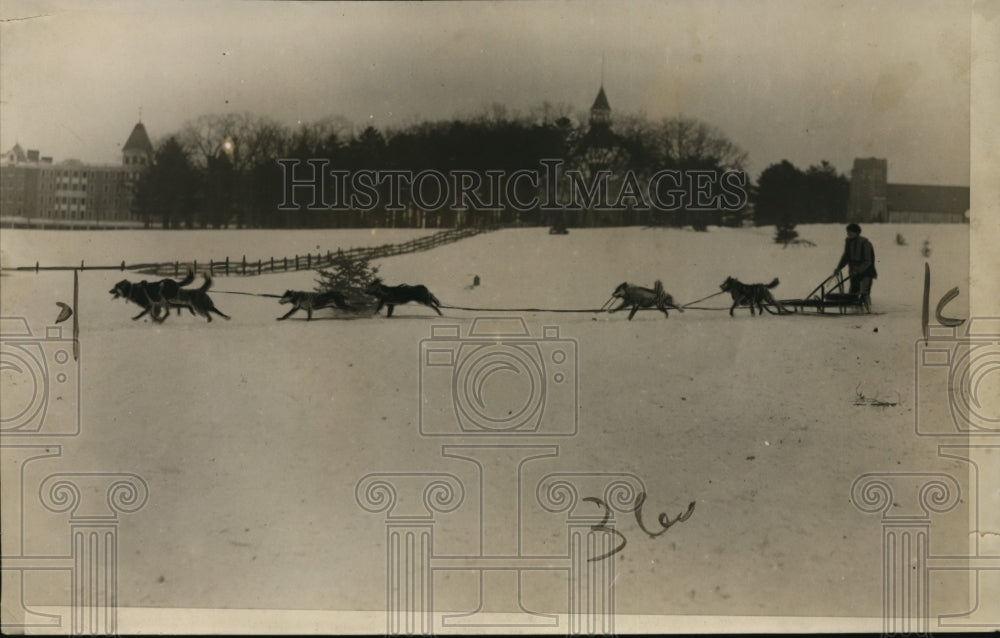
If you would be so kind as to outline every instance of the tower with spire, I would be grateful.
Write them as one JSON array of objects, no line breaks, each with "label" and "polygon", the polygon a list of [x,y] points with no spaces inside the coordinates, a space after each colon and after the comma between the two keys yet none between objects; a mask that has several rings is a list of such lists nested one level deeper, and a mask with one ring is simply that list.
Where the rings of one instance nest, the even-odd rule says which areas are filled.
[{"label": "tower with spire", "polygon": [[591,129],[598,127],[609,128],[611,121],[611,108],[606,95],[602,82],[598,93],[590,110],[590,117],[589,121]]},{"label": "tower with spire", "polygon": [[122,149],[122,162],[124,166],[140,168],[151,165],[154,151],[150,139],[142,122],[140,120],[134,127],[125,144]]},{"label": "tower with spire", "polygon": [[595,128],[600,129],[609,129],[611,121],[611,108],[604,90],[605,59],[602,53],[600,84],[600,88],[590,111],[590,128],[593,132]]}]

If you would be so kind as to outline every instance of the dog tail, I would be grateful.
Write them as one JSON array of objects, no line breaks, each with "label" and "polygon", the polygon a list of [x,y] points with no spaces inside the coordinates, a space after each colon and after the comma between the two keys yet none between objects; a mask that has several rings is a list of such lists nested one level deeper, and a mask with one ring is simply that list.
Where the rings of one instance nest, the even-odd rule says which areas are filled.
[{"label": "dog tail", "polygon": [[771,289],[779,285],[779,278],[775,277],[772,282],[771,282],[765,286],[769,289]]},{"label": "dog tail", "polygon": [[211,277],[208,273],[203,273],[204,279],[205,279],[204,283],[199,290],[201,292],[206,292],[212,285],[213,281]]},{"label": "dog tail", "polygon": [[184,279],[178,282],[178,286],[182,287],[192,283],[195,277],[194,272],[190,269],[188,269],[187,274]]}]

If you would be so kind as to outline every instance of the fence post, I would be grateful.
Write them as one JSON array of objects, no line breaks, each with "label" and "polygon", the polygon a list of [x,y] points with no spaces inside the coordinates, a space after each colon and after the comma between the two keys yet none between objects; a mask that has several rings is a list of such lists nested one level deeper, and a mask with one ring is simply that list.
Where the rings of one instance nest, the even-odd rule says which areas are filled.
[{"label": "fence post", "polygon": [[122,270],[120,271],[124,271],[125,267],[125,262],[126,261],[122,260],[120,269]]},{"label": "fence post", "polygon": [[242,260],[242,274],[246,276],[246,260],[245,255],[243,255]]},{"label": "fence post", "polygon": [[273,256],[271,257],[270,258],[270,269],[273,274],[274,271],[274,260]]},{"label": "fence post", "polygon": [[212,259],[210,259],[210,275],[214,276],[214,260]]},{"label": "fence post", "polygon": [[197,264],[197,260],[194,260],[193,263],[193,272],[196,276],[198,272]]},{"label": "fence post", "polygon": [[311,269],[311,253],[309,254],[307,254],[307,265],[306,270]]},{"label": "fence post", "polygon": [[257,272],[257,273],[259,276],[262,272],[262,261],[260,258],[258,261]]},{"label": "fence post", "polygon": [[39,271],[39,263],[40,262],[36,261],[36,275]]},{"label": "fence post", "polygon": [[287,257],[283,257],[282,259],[283,263],[283,268],[286,273],[288,269],[287,262]]},{"label": "fence post", "polygon": [[230,261],[228,255],[225,259],[225,274],[227,277],[230,273],[229,269]]},{"label": "fence post", "polygon": [[[174,276],[177,277],[179,274],[179,263],[180,262],[176,261],[175,262]],[[124,261],[123,264],[124,266]]]},{"label": "fence post", "polygon": [[295,260],[295,270],[298,271],[299,269],[299,257],[296,253]]}]

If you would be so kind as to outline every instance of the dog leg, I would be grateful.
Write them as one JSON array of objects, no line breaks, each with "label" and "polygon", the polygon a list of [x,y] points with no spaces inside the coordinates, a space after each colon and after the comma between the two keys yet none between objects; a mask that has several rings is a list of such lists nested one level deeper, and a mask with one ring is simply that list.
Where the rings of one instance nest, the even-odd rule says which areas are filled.
[{"label": "dog leg", "polygon": [[295,306],[291,309],[291,310],[281,317],[277,318],[277,320],[284,320],[286,319],[299,310],[299,307]]},{"label": "dog leg", "polygon": [[378,314],[382,308],[385,302],[382,300],[380,300],[376,308],[375,309],[373,314]]},{"label": "dog leg", "polygon": [[640,306],[636,305],[634,305],[628,317],[628,320],[631,321],[637,312]]},{"label": "dog leg", "polygon": [[734,303],[729,310],[729,313],[730,317],[734,317],[734,310],[737,306],[738,304],[734,302]]},{"label": "dog leg", "polygon": [[394,304],[388,304],[387,307],[387,318],[391,317],[393,313],[394,308]]},{"label": "dog leg", "polygon": [[140,318],[150,312],[150,308],[147,308],[132,318],[133,321],[140,319]]},{"label": "dog leg", "polygon": [[231,320],[231,317],[223,313],[213,306],[209,310],[209,312],[214,312],[220,316],[227,320]]},{"label": "dog leg", "polygon": [[610,313],[614,313],[624,308],[628,305],[627,302],[622,301],[624,302],[616,308],[609,308],[608,311]]},{"label": "dog leg", "polygon": [[430,307],[432,307],[439,316],[443,316],[443,315],[440,310],[436,304],[431,304]]},{"label": "dog leg", "polygon": [[312,317],[313,310],[311,306],[306,308],[307,312],[307,321],[311,321]]}]

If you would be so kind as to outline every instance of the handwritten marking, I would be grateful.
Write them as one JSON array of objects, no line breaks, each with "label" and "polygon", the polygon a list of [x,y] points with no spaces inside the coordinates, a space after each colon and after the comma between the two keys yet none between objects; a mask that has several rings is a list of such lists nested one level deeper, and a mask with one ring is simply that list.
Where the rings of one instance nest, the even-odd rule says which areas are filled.
[{"label": "handwritten marking", "polygon": [[[650,531],[643,522],[642,509],[647,497],[646,492],[640,492],[636,497],[633,511],[638,527],[651,538],[655,538],[665,533],[669,528],[678,523],[686,521],[692,516],[697,502],[692,501],[685,512],[680,513],[672,521],[667,513],[660,513],[656,518],[662,529],[654,532]],[[611,513],[609,506],[600,499],[595,497],[584,497],[584,501],[593,503],[604,508],[604,516],[600,523],[591,526],[592,531],[605,531],[613,534],[621,539],[621,544],[612,550],[599,556],[590,558],[587,562],[592,562],[602,560],[623,550],[627,544],[627,538],[620,532],[607,526]]]}]

